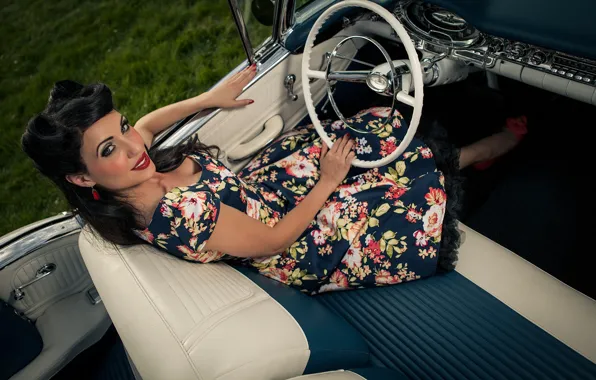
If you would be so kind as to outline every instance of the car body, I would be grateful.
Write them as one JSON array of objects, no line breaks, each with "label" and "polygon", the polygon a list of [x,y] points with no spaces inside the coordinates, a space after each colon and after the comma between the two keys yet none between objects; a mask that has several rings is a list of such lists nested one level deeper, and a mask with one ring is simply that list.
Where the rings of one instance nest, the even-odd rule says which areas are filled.
[{"label": "car body", "polygon": [[[596,301],[537,267],[529,254],[517,254],[494,241],[520,233],[489,215],[492,193],[468,218],[472,224],[486,228],[486,233],[460,224],[463,234],[457,270],[409,284],[310,297],[247,271],[223,263],[199,265],[176,260],[148,246],[114,247],[96,239],[77,217],[65,213],[22,228],[0,238],[0,297],[34,323],[44,342],[43,350],[12,378],[16,379],[48,379],[99,341],[113,323],[126,351],[119,351],[123,376],[151,379],[283,379],[311,375],[313,379],[442,378],[596,378]],[[432,0],[428,2],[376,0],[402,22],[431,74],[428,89],[466,82],[481,74],[488,78],[486,86],[496,91],[502,77],[591,105],[596,105],[596,29],[591,26],[594,6],[575,1],[545,3],[533,1],[480,1]],[[156,138],[157,148],[180,144],[196,133],[205,143],[217,145],[225,152],[224,163],[237,172],[276,135],[307,121],[301,74],[302,50],[315,19],[337,1],[266,0],[251,2],[229,0],[247,57],[229,76],[256,62],[258,69],[255,79],[244,89],[243,96],[255,99],[255,106],[239,110],[209,109],[178,122]],[[323,67],[328,52],[346,35],[369,35],[394,45],[400,42],[386,22],[367,11],[350,9],[334,15],[320,33],[324,37],[315,44],[310,67]],[[324,83],[313,81],[310,88],[320,113],[334,117],[325,100],[328,93]],[[270,36],[261,41],[251,16],[270,26]],[[365,51],[365,45],[352,45],[342,52],[353,60]],[[428,20],[453,31],[424,29]],[[336,69],[346,69],[352,61],[336,62]],[[575,269],[555,276],[577,276]],[[429,110],[435,105],[429,89]]]}]

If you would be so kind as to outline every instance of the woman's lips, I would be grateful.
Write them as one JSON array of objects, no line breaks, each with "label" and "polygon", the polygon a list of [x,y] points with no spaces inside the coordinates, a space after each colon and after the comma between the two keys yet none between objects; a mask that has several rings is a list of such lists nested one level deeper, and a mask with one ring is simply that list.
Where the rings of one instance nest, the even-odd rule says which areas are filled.
[{"label": "woman's lips", "polygon": [[137,162],[135,166],[132,170],[143,170],[147,168],[150,164],[151,162],[149,157],[145,151]]}]

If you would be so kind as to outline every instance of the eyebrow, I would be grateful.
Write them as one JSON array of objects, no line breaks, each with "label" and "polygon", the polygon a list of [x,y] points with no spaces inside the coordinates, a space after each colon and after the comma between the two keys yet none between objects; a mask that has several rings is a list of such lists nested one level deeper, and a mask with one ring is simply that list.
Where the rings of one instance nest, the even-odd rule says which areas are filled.
[{"label": "eyebrow", "polygon": [[[113,136],[110,136],[99,143],[96,150],[96,155],[98,158],[99,154],[99,149],[101,146],[103,144],[108,141],[113,139]],[[120,126],[123,127],[127,122],[127,120],[125,116],[123,115],[121,115]]]}]

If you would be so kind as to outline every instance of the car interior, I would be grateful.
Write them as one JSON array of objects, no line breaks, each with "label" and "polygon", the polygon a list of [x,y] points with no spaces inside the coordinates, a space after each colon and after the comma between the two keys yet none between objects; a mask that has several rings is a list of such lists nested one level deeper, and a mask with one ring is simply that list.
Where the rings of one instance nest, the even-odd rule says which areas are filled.
[{"label": "car interior", "polygon": [[[403,101],[394,103],[406,120],[415,120],[419,136],[437,128],[454,147],[461,147],[502,130],[507,117],[527,116],[528,133],[517,147],[487,169],[466,168],[457,178],[464,190],[459,203],[461,242],[456,270],[412,283],[310,296],[239,266],[222,263],[198,264],[179,260],[148,245],[117,247],[99,238],[81,220],[66,213],[22,228],[0,238],[0,325],[14,348],[13,356],[4,355],[0,378],[21,379],[408,379],[596,379],[596,286],[576,234],[579,173],[586,167],[583,125],[590,125],[596,117],[596,30],[592,26],[593,5],[574,0],[544,4],[534,0],[442,0],[254,1],[252,13],[247,1],[229,1],[249,58],[228,75],[257,62],[257,75],[241,95],[255,100],[254,106],[232,110],[222,109],[202,111],[176,124],[157,138],[155,149],[179,144],[196,135],[202,142],[222,148],[221,160],[236,173],[278,135],[318,119],[338,120],[337,110],[347,117],[369,107],[392,106],[398,93]],[[258,47],[245,46],[249,16],[267,25],[268,20],[260,11],[271,14],[272,35]],[[381,79],[398,86],[391,92],[374,90],[370,78],[379,72]],[[408,35],[407,44],[399,37],[402,30],[393,26],[396,21]],[[340,76],[366,72],[363,80]],[[386,52],[395,68],[389,71]]]}]

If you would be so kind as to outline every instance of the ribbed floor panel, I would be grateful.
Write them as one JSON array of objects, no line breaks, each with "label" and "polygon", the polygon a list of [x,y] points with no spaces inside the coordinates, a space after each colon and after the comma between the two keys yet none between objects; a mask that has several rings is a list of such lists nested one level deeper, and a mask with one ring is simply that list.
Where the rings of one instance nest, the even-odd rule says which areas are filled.
[{"label": "ribbed floor panel", "polygon": [[419,281],[390,287],[324,294],[315,298],[346,319],[364,336],[370,346],[374,365],[398,369],[413,379],[596,379],[596,366],[556,339],[456,272]]}]

